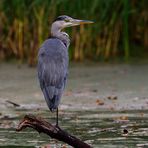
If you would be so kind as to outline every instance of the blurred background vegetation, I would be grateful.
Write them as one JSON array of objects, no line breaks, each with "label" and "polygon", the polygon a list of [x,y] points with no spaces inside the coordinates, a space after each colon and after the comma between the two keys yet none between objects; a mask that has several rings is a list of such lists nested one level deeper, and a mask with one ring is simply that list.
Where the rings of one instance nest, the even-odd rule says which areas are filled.
[{"label": "blurred background vegetation", "polygon": [[134,57],[143,58],[148,56],[148,0],[79,0],[0,0],[0,59],[1,61],[13,59],[16,59],[21,62],[27,62],[31,66],[36,65],[36,58],[39,47],[44,40],[49,37],[50,31],[50,26],[52,22],[57,16],[65,14],[71,16],[75,18],[92,20],[96,22],[92,25],[69,28],[67,30],[71,37],[71,44],[69,52],[70,59],[74,61],[80,61],[89,60],[98,61],[114,59],[119,59],[128,60]]}]

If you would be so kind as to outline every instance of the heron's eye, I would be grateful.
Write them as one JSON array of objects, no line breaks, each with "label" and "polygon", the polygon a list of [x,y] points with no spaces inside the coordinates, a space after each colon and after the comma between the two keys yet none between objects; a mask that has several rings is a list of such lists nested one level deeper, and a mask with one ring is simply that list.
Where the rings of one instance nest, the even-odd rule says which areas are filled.
[{"label": "heron's eye", "polygon": [[67,19],[63,20],[66,22],[69,22],[69,20]]}]

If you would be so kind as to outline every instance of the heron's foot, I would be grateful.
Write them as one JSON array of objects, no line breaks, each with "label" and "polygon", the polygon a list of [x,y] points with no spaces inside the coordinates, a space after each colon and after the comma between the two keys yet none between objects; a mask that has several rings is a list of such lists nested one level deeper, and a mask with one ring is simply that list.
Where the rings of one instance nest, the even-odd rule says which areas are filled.
[{"label": "heron's foot", "polygon": [[60,124],[55,124],[55,127],[59,129],[61,129],[59,125]]},{"label": "heron's foot", "polygon": [[59,123],[58,125],[56,122],[55,127],[59,127]]}]

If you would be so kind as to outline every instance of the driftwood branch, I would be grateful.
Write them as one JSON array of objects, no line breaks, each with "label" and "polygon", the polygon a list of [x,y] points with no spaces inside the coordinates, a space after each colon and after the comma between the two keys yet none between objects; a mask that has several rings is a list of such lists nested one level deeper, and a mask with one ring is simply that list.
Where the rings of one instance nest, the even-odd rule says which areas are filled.
[{"label": "driftwood branch", "polygon": [[44,133],[48,135],[52,138],[57,139],[57,140],[62,141],[74,147],[75,148],[92,148],[91,146],[72,135],[71,135],[60,128],[61,127],[55,126],[53,125],[41,118],[33,116],[34,115],[26,115],[24,118],[19,124],[16,130],[19,131],[20,131],[28,127],[32,128],[36,130],[40,133]]}]

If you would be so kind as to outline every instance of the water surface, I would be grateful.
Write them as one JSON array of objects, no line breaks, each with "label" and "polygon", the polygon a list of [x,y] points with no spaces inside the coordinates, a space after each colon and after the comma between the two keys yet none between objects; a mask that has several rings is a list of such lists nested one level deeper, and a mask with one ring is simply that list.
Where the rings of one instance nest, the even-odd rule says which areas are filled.
[{"label": "water surface", "polygon": [[[96,64],[82,65],[70,65],[70,69],[68,81],[59,109],[60,109],[60,124],[61,128],[85,141],[95,148],[142,148],[148,147],[148,65],[126,65],[122,64],[108,65],[100,65]],[[6,64],[2,63],[0,66],[0,147],[5,148],[37,148],[41,147],[43,148],[47,145],[53,148],[59,148],[65,144],[49,138],[46,134],[39,134],[35,131],[31,129],[26,129],[18,133],[15,130],[19,122],[25,114],[31,113],[46,118],[50,123],[55,123],[55,115],[49,112],[38,83],[37,76],[35,68],[28,68],[25,64],[20,67],[16,65]],[[20,107],[15,107],[6,101],[8,100],[20,104]],[[125,134],[124,131],[128,131],[128,134]]]},{"label": "water surface", "polygon": [[[148,110],[118,111],[99,111],[95,110],[95,111],[84,110],[82,111],[60,111],[60,124],[63,129],[72,134],[78,137],[91,145],[95,148],[123,148],[128,147],[126,148],[144,147],[148,147]],[[65,144],[56,141],[43,134],[39,134],[35,131],[29,128],[24,130],[20,132],[16,132],[15,129],[19,121],[26,113],[30,113],[31,111],[19,111],[19,115],[17,110],[15,110],[15,116],[11,116],[5,117],[0,120],[0,147],[4,148],[13,148],[20,147],[25,148],[42,147],[49,144],[51,148],[55,148],[55,147],[59,148]],[[47,111],[43,111],[39,114],[53,124],[55,121],[54,115]],[[128,130],[128,134],[124,134],[124,130]],[[36,112],[33,109],[32,112]],[[71,147],[67,145],[66,147]]]}]

